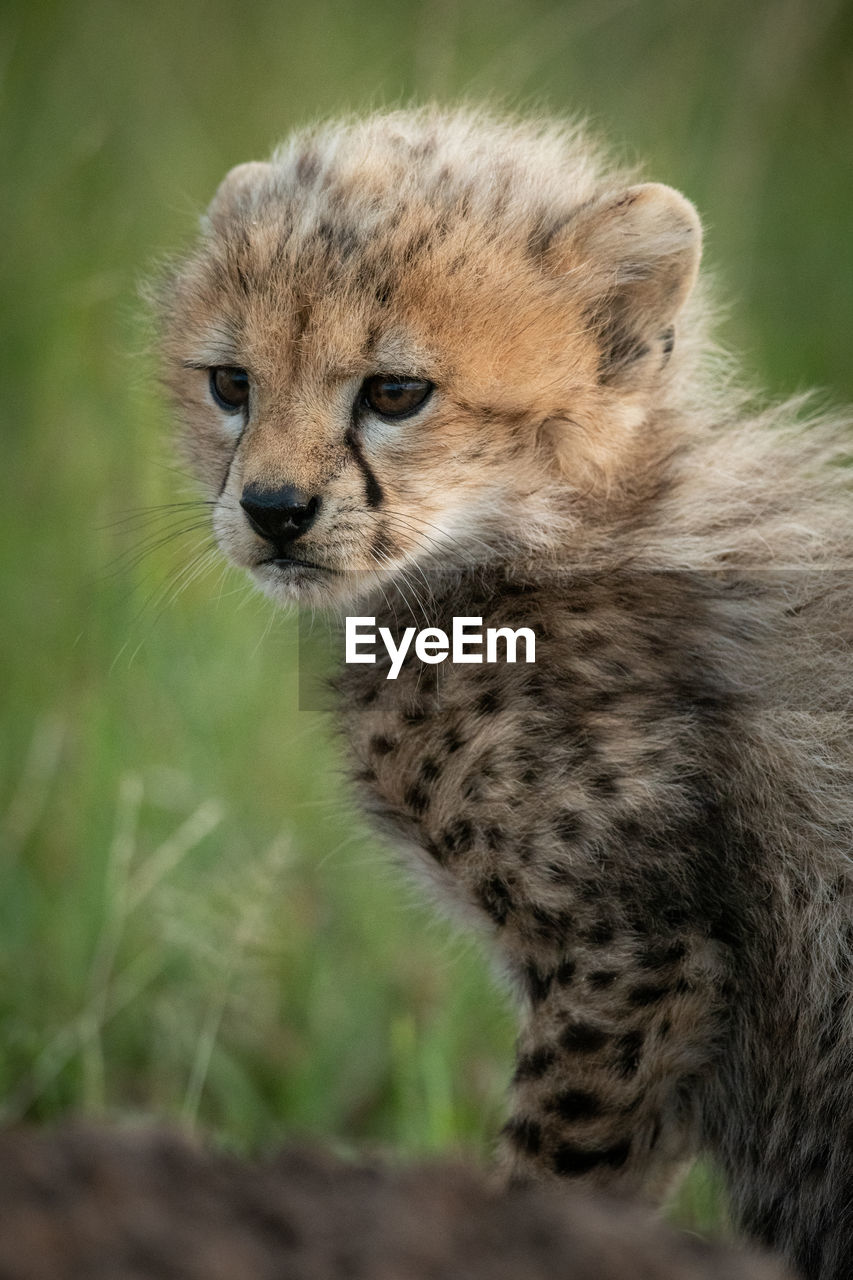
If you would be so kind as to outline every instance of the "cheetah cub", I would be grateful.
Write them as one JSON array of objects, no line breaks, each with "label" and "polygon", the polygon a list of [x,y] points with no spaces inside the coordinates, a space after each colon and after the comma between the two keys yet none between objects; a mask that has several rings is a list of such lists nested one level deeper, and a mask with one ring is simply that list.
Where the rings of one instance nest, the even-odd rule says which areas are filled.
[{"label": "cheetah cub", "polygon": [[387,658],[341,665],[339,716],[366,809],[442,894],[488,930],[519,996],[521,1027],[502,1157],[509,1178],[551,1177],[659,1198],[692,1154],[705,1149],[725,1171],[738,1221],[753,1238],[781,1250],[806,1277],[848,1277],[853,1246],[853,959],[850,473],[841,467],[846,423],[798,420],[798,406],[757,410],[710,352],[696,280],[702,233],[693,205],[666,185],[634,183],[608,165],[579,131],[427,109],[328,125],[297,134],[266,163],[243,164],[227,175],[208,210],[199,244],[163,282],[159,294],[167,380],[183,416],[186,454],[209,494],[218,543],[272,597],[372,619],[394,637],[463,619],[535,634],[535,662],[428,661],[410,645],[393,680]]}]

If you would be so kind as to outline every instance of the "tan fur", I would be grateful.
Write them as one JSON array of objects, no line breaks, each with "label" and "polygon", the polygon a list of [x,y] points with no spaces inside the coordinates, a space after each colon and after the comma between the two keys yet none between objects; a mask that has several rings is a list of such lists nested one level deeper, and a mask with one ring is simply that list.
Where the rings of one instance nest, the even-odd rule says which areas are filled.
[{"label": "tan fur", "polygon": [[[538,628],[536,670],[406,666],[394,683],[379,665],[343,671],[341,719],[367,806],[440,890],[490,930],[522,998],[523,1024],[504,1162],[515,1174],[561,1175],[659,1196],[687,1155],[704,1146],[724,1164],[742,1223],[760,1239],[785,1249],[807,1276],[841,1280],[853,1239],[846,1198],[853,1185],[853,1161],[833,1117],[853,1121],[847,1062],[853,1052],[851,830],[851,519],[849,473],[837,465],[849,440],[849,422],[805,417],[801,403],[759,409],[737,386],[708,339],[703,288],[694,289],[701,237],[695,210],[678,192],[612,170],[578,131],[429,109],[324,126],[298,134],[269,162],[232,170],[212,202],[199,246],[161,287],[166,375],[184,416],[186,453],[214,499],[214,526],[222,548],[271,595],[376,615],[388,625],[446,626],[454,614]],[[249,526],[239,502],[249,486],[293,486],[321,503],[291,562]],[[360,388],[375,374],[425,379],[436,388],[419,413],[390,423],[364,410]],[[208,392],[208,368],[245,367],[252,388],[247,417],[218,412]]]}]

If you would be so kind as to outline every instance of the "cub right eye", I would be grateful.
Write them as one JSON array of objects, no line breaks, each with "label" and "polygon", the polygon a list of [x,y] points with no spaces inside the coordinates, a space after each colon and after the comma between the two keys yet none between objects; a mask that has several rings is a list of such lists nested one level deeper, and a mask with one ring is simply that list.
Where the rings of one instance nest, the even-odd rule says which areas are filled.
[{"label": "cub right eye", "polygon": [[210,368],[209,379],[211,395],[218,406],[227,412],[233,413],[245,409],[249,398],[249,379],[247,371],[243,368],[226,366],[219,366]]},{"label": "cub right eye", "polygon": [[388,377],[376,375],[366,379],[361,388],[360,396],[362,404],[383,418],[393,420],[407,417],[417,412],[426,402],[434,388],[433,384],[425,380],[407,377]]}]

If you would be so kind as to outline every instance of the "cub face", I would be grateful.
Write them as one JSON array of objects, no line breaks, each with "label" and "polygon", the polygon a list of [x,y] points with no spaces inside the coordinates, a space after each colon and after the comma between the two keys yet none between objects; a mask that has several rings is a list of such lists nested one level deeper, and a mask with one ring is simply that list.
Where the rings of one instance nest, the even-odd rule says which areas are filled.
[{"label": "cub face", "polygon": [[552,130],[424,110],[301,133],[267,163],[242,165],[227,175],[207,212],[199,244],[159,291],[166,379],[184,420],[183,449],[212,499],[214,532],[225,554],[275,599],[347,603],[390,576],[506,558],[554,555],[560,544],[559,530],[581,520],[589,502],[629,477],[644,425],[664,386],[674,320],[697,274],[701,231],[692,205],[670,188],[652,184],[628,187],[596,172],[587,143]]}]

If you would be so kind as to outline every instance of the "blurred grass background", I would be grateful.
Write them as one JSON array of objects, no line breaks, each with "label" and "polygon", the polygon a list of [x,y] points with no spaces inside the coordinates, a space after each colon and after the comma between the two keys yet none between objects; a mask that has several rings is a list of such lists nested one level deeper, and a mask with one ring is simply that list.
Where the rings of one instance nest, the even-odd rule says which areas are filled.
[{"label": "blurred grass background", "polygon": [[[485,1154],[500,1121],[512,1042],[512,1017],[475,944],[455,938],[425,910],[348,806],[323,718],[296,708],[295,630],[235,578],[191,559],[209,545],[203,528],[158,546],[182,521],[127,515],[187,495],[169,454],[168,423],[135,289],[158,256],[183,245],[224,170],[241,159],[262,158],[290,127],[318,115],[414,100],[495,97],[513,106],[586,114],[625,159],[645,158],[647,174],[688,191],[707,220],[708,256],[733,304],[722,335],[763,382],[784,393],[817,383],[834,399],[853,398],[853,14],[841,0],[712,1],[562,0],[259,0],[147,0],[145,6],[113,0],[6,0],[0,9],[1,319],[5,371],[0,474],[0,714],[0,1117],[50,1119],[74,1112],[173,1116],[245,1151],[300,1132],[410,1153],[453,1149]],[[721,1213],[710,1173],[699,1170],[678,1203],[681,1220],[708,1224]]]}]

